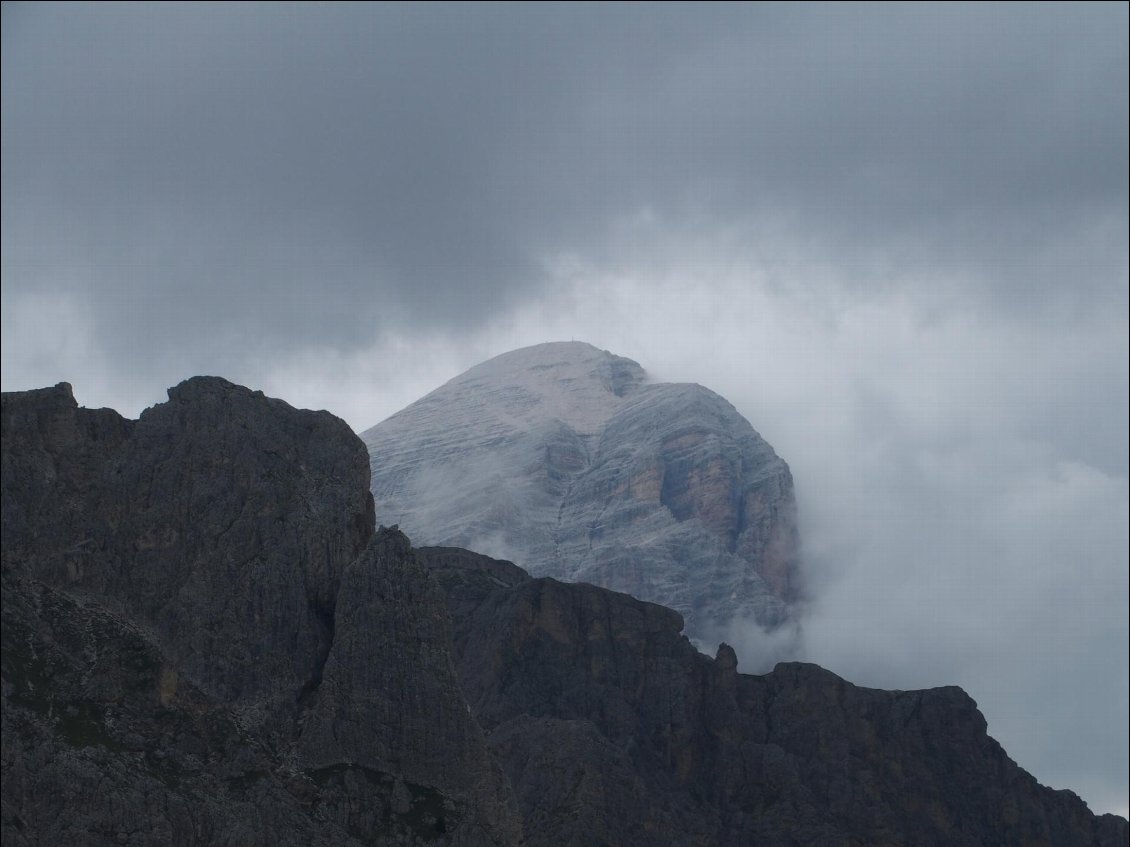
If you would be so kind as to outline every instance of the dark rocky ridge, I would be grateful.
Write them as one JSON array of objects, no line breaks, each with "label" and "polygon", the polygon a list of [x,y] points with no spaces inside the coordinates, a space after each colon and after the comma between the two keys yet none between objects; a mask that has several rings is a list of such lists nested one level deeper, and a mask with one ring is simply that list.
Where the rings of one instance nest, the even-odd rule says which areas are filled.
[{"label": "dark rocky ridge", "polygon": [[446,548],[422,548],[421,557],[444,587],[453,619],[456,659],[465,693],[518,794],[530,845],[545,845],[594,843],[710,845],[1126,845],[1127,821],[1114,815],[1095,817],[1074,793],[1046,788],[1017,766],[991,737],[974,701],[958,687],[893,692],[860,688],[813,664],[784,663],[762,676],[739,674],[734,650],[723,644],[713,660],[695,650],[681,634],[682,620],[674,611],[594,586],[531,578],[512,564]]},{"label": "dark rocky ridge", "polygon": [[306,412],[215,378],[194,378],[169,391],[169,401],[128,422],[110,411],[78,409],[68,386],[3,395],[4,843],[339,844],[442,839],[451,844],[518,844],[521,830],[507,786],[462,698],[450,659],[447,617],[441,597],[399,533],[374,533],[367,452],[344,423],[325,412]]},{"label": "dark rocky ridge", "polygon": [[860,689],[812,665],[783,665],[764,677],[737,674],[734,652],[724,645],[713,660],[690,647],[677,612],[595,587],[531,578],[518,567],[461,550],[413,550],[399,531],[373,532],[366,449],[340,421],[325,413],[304,412],[215,378],[195,378],[170,391],[170,401],[129,422],[111,411],[78,409],[68,386],[3,396],[3,735],[1,835],[7,844],[577,844],[791,844],[1124,845],[1126,820],[1093,816],[1076,796],[1038,786],[989,737],[973,702],[957,688],[895,693]]}]

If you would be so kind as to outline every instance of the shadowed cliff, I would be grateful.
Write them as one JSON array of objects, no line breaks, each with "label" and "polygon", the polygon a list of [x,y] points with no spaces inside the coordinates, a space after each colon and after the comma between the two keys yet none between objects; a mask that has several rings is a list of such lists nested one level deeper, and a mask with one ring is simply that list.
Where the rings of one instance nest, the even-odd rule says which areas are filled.
[{"label": "shadowed cliff", "polygon": [[522,835],[508,790],[462,697],[451,662],[447,618],[440,595],[399,534],[374,534],[367,452],[347,425],[327,413],[302,411],[216,378],[194,378],[169,391],[169,401],[128,422],[111,411],[80,409],[67,385],[3,397],[3,831],[5,844],[351,844],[391,838],[390,843],[518,844]]},{"label": "shadowed cliff", "polygon": [[678,612],[594,586],[532,578],[515,565],[456,549],[414,549],[397,529],[374,532],[366,449],[341,421],[324,412],[305,412],[216,378],[194,378],[171,390],[169,400],[130,422],[111,411],[79,409],[67,385],[2,396],[3,745],[1,831],[5,845],[58,844],[719,845],[1125,845],[1126,820],[1092,815],[1077,796],[1041,787],[992,741],[973,701],[956,687],[905,693],[860,689],[813,665],[784,664],[765,676],[738,675],[735,653],[723,644],[714,660],[692,649]]},{"label": "shadowed cliff", "polygon": [[1074,793],[1046,788],[1017,766],[990,736],[974,701],[958,687],[892,692],[858,687],[813,664],[783,663],[764,676],[738,674],[734,650],[722,644],[714,660],[696,651],[680,633],[683,621],[674,611],[594,586],[531,578],[514,565],[451,548],[423,548],[420,555],[445,589],[454,624],[456,658],[465,694],[518,794],[530,844],[609,844],[794,845],[1126,845],[1127,821],[1111,815],[1095,817]]}]

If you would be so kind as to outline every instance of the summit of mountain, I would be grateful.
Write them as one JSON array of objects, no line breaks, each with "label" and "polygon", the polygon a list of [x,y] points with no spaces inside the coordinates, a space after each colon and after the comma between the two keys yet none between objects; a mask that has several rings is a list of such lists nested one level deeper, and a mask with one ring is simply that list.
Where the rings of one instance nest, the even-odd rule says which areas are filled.
[{"label": "summit of mountain", "polygon": [[749,619],[770,630],[787,622],[800,592],[795,500],[789,467],[729,402],[700,384],[652,382],[640,364],[583,342],[545,343],[508,352],[473,367],[362,434],[371,456],[372,486],[379,522],[399,525],[421,544],[463,547],[514,561],[535,575],[595,584],[672,607],[684,616],[688,635],[709,642],[736,619]]}]

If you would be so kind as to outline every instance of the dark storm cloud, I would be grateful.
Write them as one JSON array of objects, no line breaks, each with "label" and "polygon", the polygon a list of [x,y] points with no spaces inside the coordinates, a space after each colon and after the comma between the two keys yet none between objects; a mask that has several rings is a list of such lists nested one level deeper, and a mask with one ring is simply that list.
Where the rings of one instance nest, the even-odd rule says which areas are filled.
[{"label": "dark storm cloud", "polygon": [[[115,361],[140,348],[178,350],[191,363],[305,345],[356,348],[394,322],[458,330],[534,295],[546,284],[545,257],[572,251],[599,263],[619,260],[607,234],[616,221],[644,209],[674,230],[706,229],[735,220],[784,222],[790,237],[857,270],[865,285],[874,266],[945,266],[977,278],[973,292],[1015,304],[1084,307],[1124,264],[1127,120],[1125,6],[906,6],[374,5],[5,5],[3,35],[4,290],[6,301],[25,291],[67,291],[94,322],[94,338]],[[1080,238],[1092,246],[1095,268],[1072,268]]]}]

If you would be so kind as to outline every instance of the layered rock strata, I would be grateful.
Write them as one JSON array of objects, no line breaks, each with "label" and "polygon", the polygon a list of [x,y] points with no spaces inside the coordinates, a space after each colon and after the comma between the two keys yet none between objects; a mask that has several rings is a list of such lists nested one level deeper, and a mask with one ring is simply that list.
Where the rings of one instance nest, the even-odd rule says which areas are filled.
[{"label": "layered rock strata", "polygon": [[363,434],[372,458],[372,486],[379,521],[400,524],[417,543],[463,547],[510,559],[537,575],[603,586],[675,608],[685,617],[688,634],[707,642],[738,617],[772,628],[786,622],[800,591],[795,505],[789,468],[739,413],[720,396],[696,384],[648,383],[640,365],[580,342],[545,344],[504,354],[470,370]]}]

